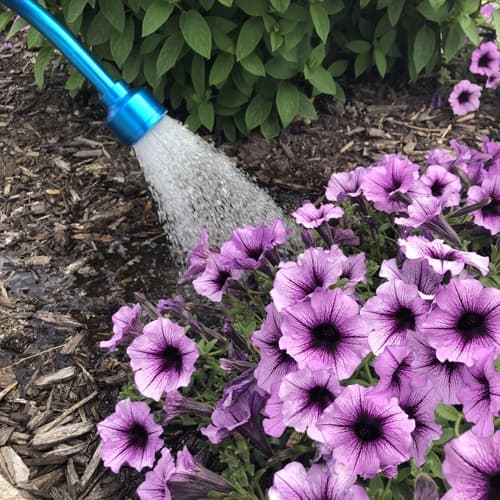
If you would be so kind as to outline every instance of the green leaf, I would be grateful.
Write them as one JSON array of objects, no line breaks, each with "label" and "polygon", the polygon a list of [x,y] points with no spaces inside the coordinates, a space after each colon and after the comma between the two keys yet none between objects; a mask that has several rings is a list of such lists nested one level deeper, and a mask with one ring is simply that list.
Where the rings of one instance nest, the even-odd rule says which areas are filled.
[{"label": "green leaf", "polygon": [[287,82],[280,82],[276,95],[276,107],[283,127],[287,127],[297,115],[299,111],[299,105],[300,101],[299,92],[296,86]]},{"label": "green leaf", "polygon": [[67,23],[71,23],[75,21],[82,13],[84,9],[87,4],[87,0],[70,0],[64,5],[65,9],[65,18]]},{"label": "green leaf", "polygon": [[256,17],[247,19],[242,26],[237,39],[236,48],[236,57],[238,61],[243,59],[252,53],[259,43],[262,38],[264,31],[264,26],[261,18]]},{"label": "green leaf", "polygon": [[461,15],[457,18],[462,29],[466,35],[473,44],[477,46],[480,42],[480,38],[478,34],[476,25],[471,18],[467,15]]},{"label": "green leaf", "polygon": [[396,25],[400,17],[405,4],[405,0],[390,0],[387,11],[389,21],[392,26]]},{"label": "green leaf", "polygon": [[133,47],[135,38],[135,27],[133,19],[130,16],[126,21],[125,29],[121,32],[114,32],[111,38],[110,45],[111,54],[118,67],[121,68],[123,64],[129,55]]},{"label": "green leaf", "polygon": [[376,43],[376,47],[381,50],[384,54],[387,54],[392,47],[395,41],[396,37],[396,31],[395,29],[391,29],[380,38]]},{"label": "green leaf", "polygon": [[272,32],[271,32],[269,36],[270,36],[271,48],[271,52],[276,52],[283,44],[284,39],[283,36],[278,33]]},{"label": "green leaf", "polygon": [[200,121],[202,125],[210,131],[212,131],[214,126],[215,119],[214,108],[212,102],[207,101],[201,103],[198,107],[198,116]]},{"label": "green leaf", "polygon": [[357,78],[369,69],[371,65],[371,53],[361,53],[356,56],[354,65],[354,69],[355,77]]},{"label": "green leaf", "polygon": [[493,13],[493,25],[497,35],[497,39],[500,35],[500,9],[495,9]]},{"label": "green leaf", "polygon": [[329,66],[328,70],[332,76],[332,77],[336,78],[344,74],[348,66],[348,61],[344,59],[339,59],[333,63]]},{"label": "green leaf", "polygon": [[307,80],[321,93],[332,95],[336,95],[336,85],[334,80],[332,76],[326,69],[321,66],[311,69],[305,66],[304,71],[304,75]]},{"label": "green leaf", "polygon": [[370,42],[363,40],[353,40],[346,43],[345,46],[354,53],[361,54],[367,53],[371,51],[372,46]]},{"label": "green leaf", "polygon": [[449,30],[447,34],[446,39],[444,46],[444,57],[446,62],[449,62],[455,55],[463,46],[465,41],[465,35],[459,23],[455,21],[450,26]]},{"label": "green leaf", "polygon": [[232,55],[222,52],[218,54],[218,55],[212,65],[209,75],[209,85],[213,85],[215,86],[225,82],[231,72],[234,65],[235,59]]},{"label": "green leaf", "polygon": [[117,31],[122,32],[125,28],[125,12],[123,2],[120,0],[99,0],[100,10],[104,16],[109,22]]},{"label": "green leaf", "polygon": [[207,22],[199,12],[195,10],[189,10],[182,13],[179,20],[180,28],[186,42],[195,52],[208,59],[210,57],[212,45],[212,39],[210,29]]},{"label": "green leaf", "polygon": [[142,61],[142,57],[138,49],[133,50],[127,59],[124,63],[122,67],[122,76],[126,83],[132,83],[136,79],[140,72]]},{"label": "green leaf", "polygon": [[158,55],[156,63],[156,69],[159,76],[163,75],[172,68],[173,68],[181,52],[184,45],[184,38],[180,32],[176,32],[166,39]]},{"label": "green leaf", "polygon": [[104,16],[102,12],[98,12],[92,20],[89,26],[85,39],[87,44],[92,45],[100,45],[106,42],[111,38],[112,28],[110,24]]},{"label": "green leaf", "polygon": [[322,43],[310,51],[307,61],[307,66],[311,69],[315,68],[321,65],[325,57],[325,47]]},{"label": "green leaf", "polygon": [[14,17],[15,15],[16,14],[11,11],[7,11],[9,12],[4,12],[0,13],[0,32],[4,30]]},{"label": "green leaf", "polygon": [[47,66],[50,60],[53,56],[53,50],[52,46],[48,47],[44,47],[38,52],[36,60],[34,66],[34,72],[35,82],[39,89],[43,88],[44,82],[44,74]]},{"label": "green leaf", "polygon": [[266,76],[266,71],[261,59],[255,54],[251,54],[240,61],[241,66],[247,71],[252,74],[256,76]]},{"label": "green leaf", "polygon": [[481,5],[481,1],[479,0],[461,0],[460,5],[460,9],[461,13],[466,15],[475,14],[479,9]]},{"label": "green leaf", "polygon": [[267,5],[267,0],[236,0],[236,5],[243,11],[250,16],[254,17],[263,16],[267,11],[268,6]]},{"label": "green leaf", "polygon": [[36,48],[41,47],[44,39],[40,32],[33,27],[30,27],[28,31],[27,32],[26,40],[28,49]]},{"label": "green leaf", "polygon": [[6,41],[10,40],[13,37],[22,29],[28,25],[27,21],[20,17],[17,17],[13,22],[6,36]]},{"label": "green leaf", "polygon": [[73,71],[72,71],[65,84],[65,89],[72,93],[73,92],[80,89],[84,83],[85,82],[85,78],[82,74],[75,70]]},{"label": "green leaf", "polygon": [[447,421],[454,422],[460,417],[460,413],[453,406],[442,404],[444,403],[439,403],[435,411],[436,415],[442,418]]},{"label": "green leaf", "polygon": [[413,48],[413,61],[418,74],[426,65],[431,58],[434,52],[436,44],[436,39],[434,31],[425,23],[418,31],[415,37]]},{"label": "green leaf", "polygon": [[222,5],[226,6],[227,7],[231,7],[233,4],[233,0],[218,0],[218,2]]},{"label": "green leaf", "polygon": [[447,0],[428,0],[431,7],[435,10],[439,9],[441,7],[445,4]]},{"label": "green leaf", "polygon": [[290,5],[290,0],[270,0],[271,5],[277,12],[281,12],[282,13],[287,11]]},{"label": "green leaf", "polygon": [[279,135],[281,129],[279,121],[275,113],[271,113],[265,121],[261,124],[260,129],[261,133],[265,139],[270,139],[275,137]]},{"label": "green leaf", "polygon": [[232,119],[225,119],[223,120],[223,124],[222,126],[225,137],[231,142],[235,142],[237,136],[236,132],[236,128]]},{"label": "green leaf", "polygon": [[248,129],[251,130],[261,125],[266,119],[269,115],[271,111],[273,104],[271,100],[267,100],[260,95],[256,95],[250,102],[247,107],[245,113],[245,123]]},{"label": "green leaf", "polygon": [[387,69],[387,61],[384,52],[376,48],[375,48],[373,52],[373,56],[374,58],[375,64],[379,73],[382,78],[385,76]]},{"label": "green leaf", "polygon": [[165,1],[158,0],[150,5],[146,11],[142,23],[142,36],[143,38],[154,32],[168,20],[174,9],[174,5],[163,2]]},{"label": "green leaf", "polygon": [[441,23],[447,20],[449,14],[448,7],[446,2],[438,7],[434,8],[427,2],[421,2],[417,7],[417,11],[421,13],[425,18],[433,22]]},{"label": "green leaf", "polygon": [[282,80],[286,80],[290,79],[296,75],[300,71],[295,63],[288,62],[279,56],[275,56],[268,60],[265,65],[266,73],[272,77],[278,79]]},{"label": "green leaf", "polygon": [[194,55],[191,64],[191,69],[190,74],[194,89],[197,94],[201,95],[205,93],[205,62],[203,58],[197,55]]},{"label": "green leaf", "polygon": [[330,24],[329,17],[324,7],[321,3],[311,3],[309,7],[311,17],[316,32],[320,39],[325,43],[326,43],[330,29]]},{"label": "green leaf", "polygon": [[312,120],[317,120],[317,115],[316,111],[312,102],[304,93],[300,92],[299,95],[299,110],[298,114],[303,117]]}]

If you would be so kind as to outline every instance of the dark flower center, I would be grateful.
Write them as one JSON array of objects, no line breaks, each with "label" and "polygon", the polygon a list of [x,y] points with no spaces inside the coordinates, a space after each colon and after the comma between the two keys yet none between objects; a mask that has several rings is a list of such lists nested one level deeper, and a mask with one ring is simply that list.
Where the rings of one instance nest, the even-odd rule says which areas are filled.
[{"label": "dark flower center", "polygon": [[322,323],[315,326],[312,330],[312,334],[314,341],[315,347],[318,347],[332,351],[336,348],[337,344],[341,338],[341,334],[333,324],[329,323]]},{"label": "dark flower center", "polygon": [[467,340],[471,340],[475,338],[484,336],[487,332],[485,321],[483,316],[475,312],[464,312],[460,317],[456,325],[457,329],[462,336]]},{"label": "dark flower center", "polygon": [[401,375],[406,371],[407,371],[410,366],[406,358],[397,366],[397,367],[394,371],[391,378],[391,385],[393,386],[400,387],[401,383]]},{"label": "dark flower center", "polygon": [[357,418],[356,422],[354,423],[353,428],[354,432],[359,439],[364,442],[371,442],[379,439],[382,435],[381,422],[379,418],[369,415],[365,413],[361,413]]},{"label": "dark flower center", "polygon": [[484,53],[478,60],[478,67],[487,68],[488,68],[492,60],[489,53]]},{"label": "dark flower center", "polygon": [[321,386],[317,386],[312,388],[308,392],[308,406],[313,406],[319,408],[323,410],[330,404],[335,400],[334,395],[325,387]]},{"label": "dark flower center", "polygon": [[160,356],[162,363],[162,371],[166,371],[173,370],[178,373],[182,371],[182,353],[176,347],[170,346],[166,346],[161,352]]},{"label": "dark flower center", "polygon": [[226,283],[226,282],[230,277],[231,276],[229,271],[220,270],[217,275],[214,281],[218,287],[222,289]]},{"label": "dark flower center", "polygon": [[129,442],[131,446],[136,447],[143,448],[146,446],[148,439],[148,433],[146,429],[142,425],[138,423],[134,423],[134,425],[130,428],[128,432],[129,436]]},{"label": "dark flower center", "polygon": [[396,328],[400,331],[408,329],[414,330],[415,326],[415,317],[412,310],[406,307],[401,307],[392,315],[396,321]]},{"label": "dark flower center", "polygon": [[433,196],[438,197],[442,195],[444,187],[439,181],[435,181],[431,187],[431,191]]},{"label": "dark flower center", "polygon": [[463,91],[459,94],[458,98],[458,102],[461,104],[467,103],[470,101],[471,93],[468,91]]},{"label": "dark flower center", "polygon": [[495,500],[500,498],[500,472],[496,472],[488,476],[487,481],[487,491],[485,499],[488,500]]},{"label": "dark flower center", "polygon": [[254,260],[259,260],[262,255],[264,250],[263,249],[260,245],[259,247],[255,248],[251,248],[247,247],[247,253],[248,257]]},{"label": "dark flower center", "polygon": [[500,201],[498,200],[492,200],[492,201],[481,209],[482,214],[485,216],[500,216]]}]

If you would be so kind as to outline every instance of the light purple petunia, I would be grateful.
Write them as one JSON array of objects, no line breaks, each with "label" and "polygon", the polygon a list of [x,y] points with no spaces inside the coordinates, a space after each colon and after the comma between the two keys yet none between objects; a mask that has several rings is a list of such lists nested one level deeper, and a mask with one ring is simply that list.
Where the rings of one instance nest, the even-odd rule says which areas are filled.
[{"label": "light purple petunia", "polygon": [[267,252],[284,243],[290,230],[286,228],[280,219],[276,219],[270,227],[263,225],[255,227],[250,225],[239,228],[233,231],[231,239],[223,244],[220,252],[227,260],[228,265],[240,269],[257,269],[265,258]]},{"label": "light purple petunia", "polygon": [[304,204],[291,214],[297,223],[300,224],[306,228],[316,228],[325,222],[333,218],[341,218],[344,212],[342,208],[329,203],[323,204],[318,207],[309,202],[305,202]]},{"label": "light purple petunia", "polygon": [[480,9],[480,12],[484,19],[487,20],[491,19],[496,9],[500,8],[500,4],[499,6],[496,2],[488,2],[490,3],[483,4]]},{"label": "light purple petunia", "polygon": [[485,352],[483,356],[477,360],[474,366],[464,370],[463,380],[464,384],[461,391],[458,393],[458,397],[463,406],[463,411],[466,419],[475,424],[471,429],[473,433],[481,437],[491,436],[494,431],[494,417],[500,416],[500,372],[496,371],[494,364],[494,354],[490,352]]},{"label": "light purple petunia", "polygon": [[354,384],[346,387],[339,396],[325,411],[317,423],[317,427],[322,434],[325,442],[333,449],[333,456],[335,460],[341,463],[354,472],[361,475],[365,478],[370,478],[381,471],[396,472],[395,468],[401,463],[409,459],[412,442],[411,434],[415,427],[415,423],[399,406],[396,398],[386,398],[379,395],[370,395],[371,389]]},{"label": "light purple petunia", "polygon": [[182,327],[165,318],[160,318],[145,325],[143,334],[135,339],[127,350],[131,366],[135,373],[134,378],[136,386],[142,394],[157,401],[166,393],[189,384],[199,353],[195,343],[187,337]]},{"label": "light purple petunia", "polygon": [[419,166],[411,161],[396,154],[385,154],[380,161],[367,168],[361,180],[361,186],[363,193],[368,200],[372,201],[376,209],[387,213],[402,212],[406,212],[408,206],[411,202],[413,196],[417,194],[423,194],[425,190],[418,180],[419,174]]},{"label": "light purple petunia", "polygon": [[108,349],[110,351],[114,351],[117,345],[130,342],[142,333],[143,325],[140,318],[142,310],[141,304],[135,304],[131,307],[127,306],[123,306],[116,312],[112,315],[113,329],[113,335],[109,340],[100,342],[99,347]]},{"label": "light purple petunia", "polygon": [[471,61],[469,69],[472,73],[487,76],[498,74],[500,70],[500,53],[495,42],[491,41],[487,41],[482,43],[479,47],[472,52],[471,57]]},{"label": "light purple petunia", "polygon": [[165,445],[160,437],[163,431],[162,427],[155,423],[153,416],[148,405],[143,402],[132,402],[129,398],[118,402],[113,413],[100,422],[96,424],[97,430],[102,441],[101,456],[106,467],[110,468],[116,474],[125,463],[139,471],[146,467],[152,467],[155,461],[155,453]]},{"label": "light purple petunia", "polygon": [[409,259],[426,259],[427,261],[436,272],[442,275],[449,271],[452,276],[457,276],[462,272],[466,264],[478,269],[483,276],[489,273],[489,258],[476,253],[457,250],[450,246],[440,239],[435,239],[430,241],[420,236],[410,236],[405,239],[399,239],[398,243],[404,255]]},{"label": "light purple petunia", "polygon": [[435,422],[435,409],[439,402],[438,398],[431,382],[422,387],[416,387],[409,385],[402,387],[397,396],[399,405],[409,418],[415,421],[415,429],[411,432],[412,442],[410,450],[410,455],[419,467],[425,464],[425,454],[427,450],[431,445],[433,440],[437,440],[441,437],[442,431],[441,426]]},{"label": "light purple petunia", "polygon": [[436,396],[444,403],[450,405],[459,404],[458,394],[463,386],[463,373],[466,366],[462,363],[447,361],[442,362],[437,357],[435,349],[429,345],[426,336],[409,333],[407,340],[415,356],[411,366],[418,373],[427,377],[431,383]]},{"label": "light purple petunia", "polygon": [[165,396],[163,409],[165,414],[163,421],[165,423],[173,419],[182,415],[195,415],[209,418],[211,415],[213,410],[209,405],[184,396],[177,390],[166,392]]},{"label": "light purple petunia", "polygon": [[471,186],[468,191],[467,205],[472,205],[488,198],[490,199],[489,203],[472,213],[474,217],[474,222],[478,225],[484,227],[490,231],[492,235],[497,235],[500,231],[500,175],[492,175],[485,178],[482,182],[480,186]]},{"label": "light purple petunia", "polygon": [[240,269],[236,269],[228,258],[218,253],[211,253],[208,257],[205,269],[201,275],[193,281],[193,286],[198,294],[208,298],[214,302],[220,302],[224,293],[232,280],[238,280],[244,272]]},{"label": "light purple petunia", "polygon": [[442,207],[453,207],[459,205],[461,198],[460,192],[462,187],[461,182],[459,177],[449,171],[446,167],[439,165],[429,165],[423,175],[421,175],[420,180],[427,188],[431,196],[440,200]]},{"label": "light purple petunia", "polygon": [[480,107],[480,98],[482,90],[481,86],[472,83],[468,80],[462,80],[456,84],[451,92],[448,100],[454,114],[458,116],[462,116],[475,111]]},{"label": "light purple petunia", "polygon": [[383,351],[386,346],[393,345],[405,345],[407,332],[419,330],[430,308],[430,304],[420,297],[417,287],[398,280],[392,280],[379,286],[376,291],[376,295],[368,299],[361,309],[360,313],[369,330],[368,341],[372,352],[377,355]]},{"label": "light purple petunia", "polygon": [[401,391],[408,387],[420,387],[425,386],[427,382],[427,378],[424,374],[415,372],[412,367],[415,357],[410,347],[406,345],[393,346],[387,346],[384,350],[374,361],[373,366],[379,378],[378,384],[374,387],[373,394],[382,393],[397,397]]},{"label": "light purple petunia", "polygon": [[188,259],[189,257],[190,266],[181,278],[181,282],[192,279],[202,273],[205,269],[210,252],[215,252],[216,248],[211,248],[209,244],[208,233],[204,228],[200,228],[201,242],[193,248],[189,254]]},{"label": "light purple petunia", "polygon": [[327,199],[331,201],[340,201],[347,198],[355,198],[361,196],[361,179],[366,169],[365,167],[358,167],[353,170],[345,172],[333,173],[329,179],[325,194]]},{"label": "light purple petunia", "polygon": [[444,149],[440,148],[435,148],[428,151],[425,155],[425,160],[428,165],[438,165],[443,167],[448,170],[449,170],[455,161],[455,157],[448,151]]},{"label": "light purple petunia", "polygon": [[281,437],[285,431],[287,426],[284,422],[282,408],[283,410],[283,402],[279,395],[279,390],[281,383],[278,381],[273,384],[270,391],[270,395],[266,402],[262,412],[265,418],[263,420],[263,429],[267,435],[277,438]]},{"label": "light purple petunia", "polygon": [[329,251],[319,247],[308,248],[297,258],[297,262],[290,261],[280,263],[270,294],[277,310],[281,312],[286,307],[301,301],[317,289],[326,289],[336,283],[342,272],[342,266],[346,259],[340,248],[335,245]]},{"label": "light purple petunia", "polygon": [[265,307],[267,315],[260,329],[254,332],[251,338],[252,345],[259,351],[260,359],[257,366],[253,372],[259,386],[269,393],[271,392],[271,386],[276,382],[281,382],[284,376],[289,373],[297,370],[297,363],[285,350],[280,348],[279,341],[282,335],[281,330],[281,315],[277,311],[273,303]]},{"label": "light purple petunia", "polygon": [[349,255],[342,265],[341,275],[338,278],[347,280],[344,286],[344,291],[350,295],[352,295],[355,291],[355,286],[359,283],[366,283],[366,272],[367,272],[365,255],[363,251],[357,254]]},{"label": "light purple petunia", "polygon": [[328,466],[320,464],[313,464],[307,471],[300,462],[291,462],[282,469],[275,473],[273,483],[268,492],[268,500],[369,500],[368,495],[362,487],[354,484],[357,479],[355,475],[343,469],[338,472],[331,470]]},{"label": "light purple petunia", "polygon": [[175,463],[170,451],[168,448],[163,448],[161,452],[161,457],[152,470],[147,472],[144,480],[138,488],[136,492],[140,500],[169,500],[172,498],[170,490],[167,482],[175,470]]},{"label": "light purple petunia", "polygon": [[442,500],[494,500],[500,498],[500,429],[493,436],[481,438],[469,431],[447,443],[444,448],[445,458],[442,467],[445,478],[451,487],[442,498]]},{"label": "light purple petunia", "polygon": [[473,366],[476,358],[484,350],[500,352],[500,289],[485,287],[478,281],[473,279],[452,279],[449,284],[441,289],[436,295],[433,308],[421,327],[421,331],[427,336],[429,344],[436,349],[437,357],[442,361],[464,362],[468,366]]},{"label": "light purple petunia", "polygon": [[369,352],[367,340],[367,328],[359,314],[359,308],[356,302],[339,289],[324,291],[317,291],[303,301],[285,309],[282,313],[282,336],[279,345],[287,351],[297,362],[300,369],[305,368],[318,369],[327,368],[331,369],[339,380],[350,377],[360,362]]}]

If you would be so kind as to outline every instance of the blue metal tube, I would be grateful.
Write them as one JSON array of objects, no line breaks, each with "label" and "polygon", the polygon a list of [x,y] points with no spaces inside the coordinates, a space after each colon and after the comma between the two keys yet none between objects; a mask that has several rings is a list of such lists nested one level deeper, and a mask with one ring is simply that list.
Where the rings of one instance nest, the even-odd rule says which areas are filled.
[{"label": "blue metal tube", "polygon": [[134,90],[129,88],[125,82],[121,81],[116,82],[106,73],[73,35],[49,13],[34,0],[0,0],[6,6],[17,13],[55,45],[101,94],[101,102],[108,108],[107,125],[120,139],[126,145],[134,144],[166,113],[166,109],[157,101],[147,89]]}]

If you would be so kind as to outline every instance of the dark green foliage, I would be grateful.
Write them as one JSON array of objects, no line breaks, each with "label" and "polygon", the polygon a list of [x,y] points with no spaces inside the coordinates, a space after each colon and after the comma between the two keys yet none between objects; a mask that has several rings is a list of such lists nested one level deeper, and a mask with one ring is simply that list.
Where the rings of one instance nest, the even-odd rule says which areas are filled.
[{"label": "dark green foliage", "polygon": [[[314,120],[316,114],[312,101],[317,94],[331,95],[340,100],[345,98],[338,78],[344,75],[358,77],[371,71],[382,75],[398,72],[413,80],[422,72],[430,72],[440,64],[442,56],[447,62],[462,48],[467,37],[475,44],[479,43],[475,20],[480,4],[479,0],[146,0],[46,0],[47,8],[75,33],[114,77],[122,78],[133,86],[150,86],[157,98],[179,114],[192,129],[220,130],[231,140],[256,128],[266,137],[274,136],[298,116]],[[42,46],[35,70],[37,83],[41,84],[49,61],[47,43],[30,30],[31,47]],[[71,71],[67,89],[76,90],[83,83]],[[13,15],[4,12],[0,17],[0,29],[6,28]],[[11,25],[9,37],[21,28],[23,24],[17,21]]]}]

